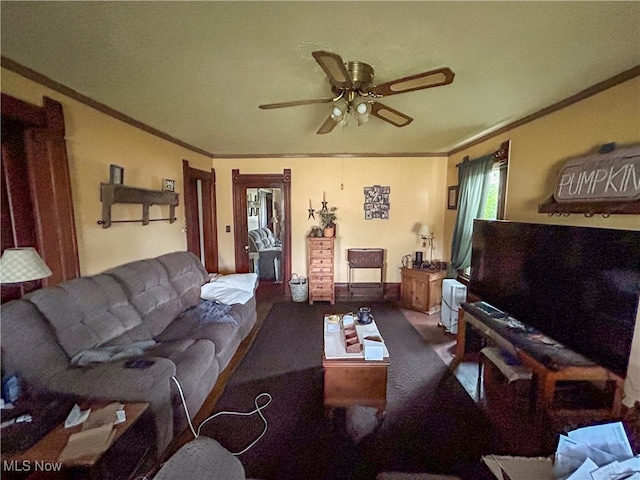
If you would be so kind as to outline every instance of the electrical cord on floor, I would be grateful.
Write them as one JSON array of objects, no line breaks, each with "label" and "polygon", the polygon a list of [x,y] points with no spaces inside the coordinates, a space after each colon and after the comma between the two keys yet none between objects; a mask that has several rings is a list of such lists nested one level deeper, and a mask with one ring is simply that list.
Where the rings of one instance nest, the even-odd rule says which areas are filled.
[{"label": "electrical cord on floor", "polygon": [[[222,411],[208,417],[200,424],[197,431],[196,431],[190,418],[183,391],[179,382],[175,376],[171,376],[172,379],[176,385],[183,405],[190,429],[195,438],[199,438],[200,431],[204,424],[216,417],[223,415],[246,416],[250,416],[256,413],[260,416],[264,424],[264,428],[261,434],[245,448],[238,452],[231,452],[233,455],[238,456],[246,452],[250,449],[266,434],[268,427],[268,422],[262,412],[271,402],[272,398],[270,394],[265,392],[261,393],[255,397],[254,402],[256,408],[249,412],[244,412]],[[263,405],[259,405],[259,399],[266,396],[267,400]]]},{"label": "electrical cord on floor", "polygon": [[446,300],[445,298],[442,298],[442,302],[452,311],[457,313],[459,311],[459,307],[458,309],[453,308]]},{"label": "electrical cord on floor", "polygon": [[[457,326],[458,322],[457,316],[456,314],[455,320],[451,322],[450,326],[446,326],[442,323],[440,324],[449,330]],[[445,305],[453,312],[457,313],[459,312],[459,308],[455,309],[451,306],[449,304],[443,296],[442,300]]]}]

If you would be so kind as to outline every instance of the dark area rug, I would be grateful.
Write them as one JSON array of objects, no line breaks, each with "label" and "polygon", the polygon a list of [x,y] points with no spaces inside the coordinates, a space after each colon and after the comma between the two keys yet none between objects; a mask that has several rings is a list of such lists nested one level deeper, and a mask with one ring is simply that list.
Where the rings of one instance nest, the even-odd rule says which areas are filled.
[{"label": "dark area rug", "polygon": [[[494,452],[498,448],[491,425],[436,353],[392,304],[369,304],[390,353],[391,363],[388,374],[387,409],[379,423],[374,409],[365,407],[325,410],[323,404],[323,314],[355,311],[361,305],[353,303],[329,304],[277,303],[271,310],[252,347],[230,380],[216,407],[216,411],[252,411],[257,394],[268,392],[274,400],[263,412],[268,421],[268,430],[262,439],[247,452],[239,456],[248,477],[266,479],[373,479],[381,471],[427,472],[456,474],[466,479],[481,479],[481,455]],[[232,452],[241,451],[262,432],[263,424],[257,415],[250,416],[222,416],[209,421],[202,429],[202,433],[216,439]]]}]

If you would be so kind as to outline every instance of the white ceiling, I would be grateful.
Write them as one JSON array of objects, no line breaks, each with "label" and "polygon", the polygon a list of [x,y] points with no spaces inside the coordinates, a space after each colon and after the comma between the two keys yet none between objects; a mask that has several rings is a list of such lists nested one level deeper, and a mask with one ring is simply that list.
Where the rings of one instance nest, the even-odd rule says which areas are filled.
[{"label": "white ceiling", "polygon": [[[215,155],[420,154],[451,151],[455,147],[555,103],[640,64],[640,2],[397,2],[267,2],[226,1],[212,2],[21,2],[1,1],[1,55],[158,130]],[[355,123],[322,136],[315,133],[329,114],[330,105],[317,104],[270,110],[258,110],[258,104],[330,97],[327,78],[310,53],[316,49],[339,53],[345,61],[359,60],[375,67],[375,84],[444,66],[450,67],[457,75],[451,85],[396,95],[380,101],[414,118],[411,124],[400,129],[375,118],[359,128]]]}]

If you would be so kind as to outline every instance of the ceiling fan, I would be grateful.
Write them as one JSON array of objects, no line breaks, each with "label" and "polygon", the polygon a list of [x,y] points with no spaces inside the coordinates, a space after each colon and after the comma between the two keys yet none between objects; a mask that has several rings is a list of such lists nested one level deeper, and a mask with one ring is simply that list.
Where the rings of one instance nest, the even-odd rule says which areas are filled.
[{"label": "ceiling fan", "polygon": [[403,127],[414,121],[411,117],[379,102],[376,99],[392,95],[418,90],[445,85],[452,83],[455,73],[446,67],[416,74],[377,85],[373,85],[374,69],[369,64],[357,61],[344,62],[338,54],[324,51],[313,51],[312,55],[325,72],[331,85],[332,97],[328,98],[295,101],[258,105],[262,109],[272,109],[312,104],[333,103],[333,107],[331,113],[316,133],[321,134],[329,133],[339,124],[345,125],[351,115],[356,117],[359,125],[367,121],[369,114],[397,127]]}]

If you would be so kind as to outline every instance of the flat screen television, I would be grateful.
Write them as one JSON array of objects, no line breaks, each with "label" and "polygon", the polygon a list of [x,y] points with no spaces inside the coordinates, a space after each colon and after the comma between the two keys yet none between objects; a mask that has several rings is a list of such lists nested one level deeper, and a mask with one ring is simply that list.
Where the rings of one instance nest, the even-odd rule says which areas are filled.
[{"label": "flat screen television", "polygon": [[469,291],[496,308],[537,329],[559,342],[619,375],[626,376],[640,295],[640,231],[631,231],[596,228],[523,223],[502,221],[475,220],[472,241],[471,277]]}]

